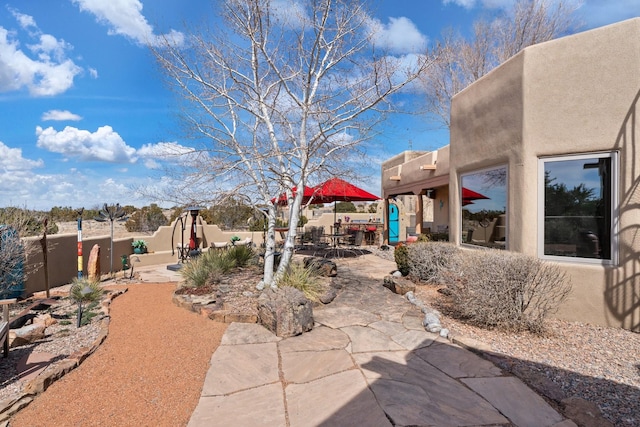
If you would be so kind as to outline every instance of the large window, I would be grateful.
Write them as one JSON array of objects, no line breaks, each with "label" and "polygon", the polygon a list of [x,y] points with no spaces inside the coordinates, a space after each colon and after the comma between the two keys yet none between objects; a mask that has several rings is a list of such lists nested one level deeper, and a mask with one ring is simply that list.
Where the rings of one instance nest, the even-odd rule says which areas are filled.
[{"label": "large window", "polygon": [[617,160],[615,153],[585,155],[539,159],[541,209],[539,222],[543,227],[539,243],[540,256],[549,258],[568,257],[587,262],[614,262],[615,254],[613,220],[617,203],[616,192]]},{"label": "large window", "polygon": [[507,191],[507,166],[470,173],[461,176],[461,189],[460,198],[462,209],[461,233],[462,243],[493,248],[506,249],[507,245],[506,221]]}]

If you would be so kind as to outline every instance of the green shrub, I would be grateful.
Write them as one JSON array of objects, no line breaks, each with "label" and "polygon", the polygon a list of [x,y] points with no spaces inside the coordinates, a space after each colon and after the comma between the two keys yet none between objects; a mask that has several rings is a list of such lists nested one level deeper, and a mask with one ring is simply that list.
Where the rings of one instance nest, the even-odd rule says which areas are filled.
[{"label": "green shrub", "polygon": [[460,262],[460,250],[456,245],[446,242],[417,242],[408,246],[407,245],[408,274],[419,281],[432,282],[438,283],[444,281],[447,275],[451,273],[455,273],[459,270]]},{"label": "green shrub", "polygon": [[404,276],[408,275],[410,270],[408,252],[408,247],[402,244],[398,244],[395,248],[394,253],[394,259],[396,263],[398,269],[402,274]]},{"label": "green shrub", "polygon": [[319,275],[316,268],[306,268],[301,264],[292,262],[285,273],[278,282],[278,287],[283,287],[288,286],[293,287],[303,292],[306,298],[314,302],[319,302],[323,291],[322,287],[319,280]]},{"label": "green shrub", "polygon": [[229,272],[234,268],[239,267],[246,266],[253,257],[253,249],[245,246],[233,247],[226,251],[214,250],[209,250],[194,258],[189,262],[183,265],[179,272],[184,281],[184,286],[191,287],[201,287],[218,280],[220,276]]},{"label": "green shrub", "polygon": [[453,306],[456,314],[475,325],[513,331],[528,330],[537,333],[543,332],[546,318],[555,312],[570,293],[571,284],[566,275],[557,266],[530,256],[498,250],[483,250],[481,251],[465,251],[462,260],[462,274],[459,280],[449,283]]},{"label": "green shrub", "polygon": [[244,267],[248,265],[255,260],[255,253],[252,247],[248,245],[239,245],[237,246],[233,246],[226,252],[226,256],[230,257],[233,260],[236,267]]}]

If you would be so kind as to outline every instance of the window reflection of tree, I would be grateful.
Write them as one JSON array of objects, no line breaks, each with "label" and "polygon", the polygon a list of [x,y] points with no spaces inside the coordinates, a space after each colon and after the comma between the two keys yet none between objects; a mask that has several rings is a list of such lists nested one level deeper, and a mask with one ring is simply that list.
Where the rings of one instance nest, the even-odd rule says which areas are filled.
[{"label": "window reflection of tree", "polygon": [[[498,233],[498,228],[505,229],[504,224],[506,209],[491,209],[492,205],[482,208],[488,204],[495,204],[495,200],[487,199],[463,199],[461,201],[462,211],[461,234],[465,243],[482,246],[501,248],[506,248],[506,229]],[[502,192],[506,199],[506,189],[507,167],[501,167],[461,176],[461,187],[483,194],[489,192],[493,193]],[[466,206],[469,205],[476,205],[478,210]]]},{"label": "window reflection of tree", "polygon": [[565,173],[574,170],[576,176],[580,176],[580,170],[597,169],[600,181],[599,195],[596,195],[596,188],[588,188],[584,182],[579,183],[570,189],[566,182],[558,182],[558,177],[552,176],[550,169],[545,169],[545,204],[544,208],[545,216],[545,255],[574,256],[588,258],[599,258],[610,259],[610,240],[609,223],[611,225],[610,210],[604,207],[611,205],[610,170],[611,158],[601,158],[594,162],[588,163],[584,160],[572,160],[556,162],[556,166],[560,166]]}]

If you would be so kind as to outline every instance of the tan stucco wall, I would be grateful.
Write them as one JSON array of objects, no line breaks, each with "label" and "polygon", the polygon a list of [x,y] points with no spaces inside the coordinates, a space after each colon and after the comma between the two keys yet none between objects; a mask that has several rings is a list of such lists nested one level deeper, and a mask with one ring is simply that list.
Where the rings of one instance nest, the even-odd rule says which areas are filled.
[{"label": "tan stucco wall", "polygon": [[509,249],[537,256],[538,248],[538,159],[545,156],[610,151],[619,151],[620,164],[619,199],[619,264],[614,266],[578,264],[569,261],[558,263],[572,278],[574,289],[570,299],[561,309],[559,316],[568,319],[640,330],[640,174],[637,135],[640,135],[640,125],[636,119],[640,89],[640,18],[631,20],[527,48],[504,64],[456,96],[452,102],[450,201],[454,207],[450,216],[452,239],[460,242],[459,178],[464,173],[502,164],[508,165],[508,229]]}]

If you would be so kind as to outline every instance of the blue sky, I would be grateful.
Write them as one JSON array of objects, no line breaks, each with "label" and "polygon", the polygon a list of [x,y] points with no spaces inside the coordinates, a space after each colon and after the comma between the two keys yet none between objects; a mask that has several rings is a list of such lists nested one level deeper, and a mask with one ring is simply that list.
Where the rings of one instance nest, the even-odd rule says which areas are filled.
[{"label": "blue sky", "polygon": [[[178,37],[185,32],[185,24],[198,23],[215,15],[212,2],[205,0],[10,0],[0,5],[0,206],[24,206],[34,209],[49,209],[53,206],[95,207],[107,202],[142,206],[154,201],[138,198],[131,187],[139,185],[167,186],[168,182],[157,177],[162,153],[168,149],[187,149],[189,141],[183,137],[176,116],[178,109],[173,93],[166,87],[149,51],[156,37],[170,33]],[[385,32],[387,42],[401,50],[405,44],[431,43],[438,38],[443,28],[452,26],[465,31],[478,15],[512,3],[507,0],[375,0],[376,16]],[[429,150],[448,144],[448,134],[420,117],[397,117],[385,124],[384,133],[372,141],[377,150],[372,153],[378,162],[408,149]],[[585,23],[583,29],[589,29],[640,15],[640,0],[586,0],[579,10],[578,18]],[[359,185],[375,194],[379,193],[379,164],[373,164],[373,177]]]}]

